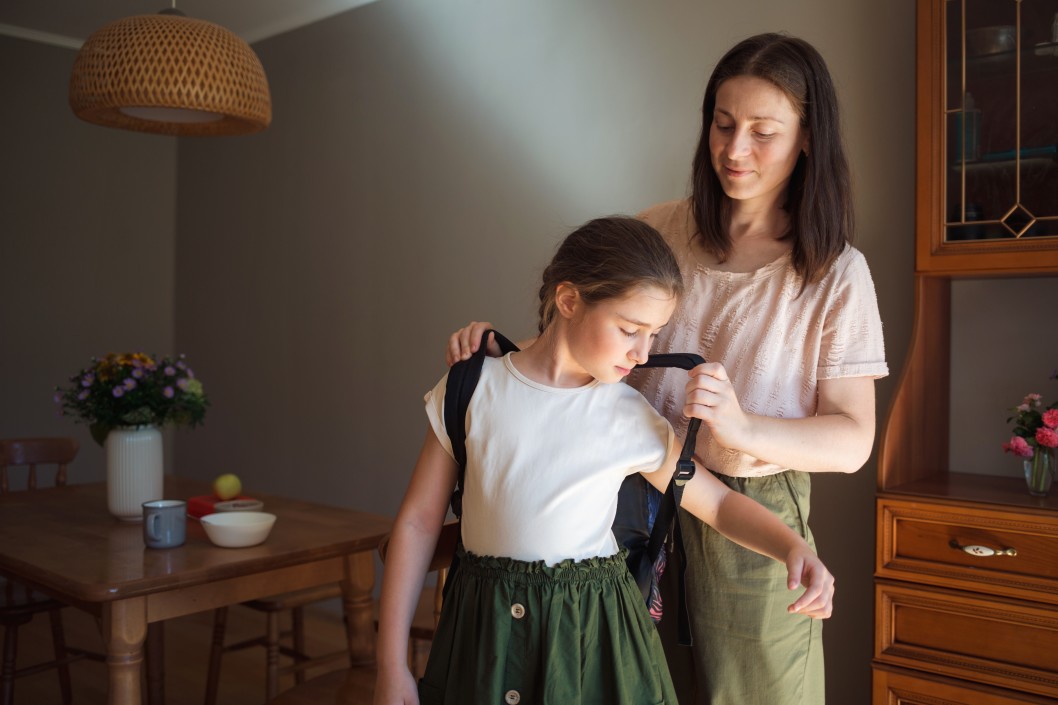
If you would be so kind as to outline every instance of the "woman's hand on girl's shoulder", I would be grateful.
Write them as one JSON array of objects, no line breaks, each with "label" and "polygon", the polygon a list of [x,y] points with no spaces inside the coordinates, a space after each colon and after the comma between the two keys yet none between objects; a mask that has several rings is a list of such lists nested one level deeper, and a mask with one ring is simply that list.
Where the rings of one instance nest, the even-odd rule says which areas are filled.
[{"label": "woman's hand on girl's shoulder", "polygon": [[825,619],[831,616],[833,609],[833,600],[835,592],[835,578],[815,554],[806,546],[791,552],[787,558],[788,578],[788,586],[792,591],[800,586],[805,586],[805,591],[795,602],[788,606],[788,612],[802,615],[817,619]]},{"label": "woman's hand on girl's shoulder", "polygon": [[[457,362],[468,359],[473,353],[477,351],[480,345],[481,338],[485,331],[493,327],[491,323],[472,321],[454,333],[450,336],[446,352],[446,362],[449,367]],[[493,334],[489,335],[487,354],[497,358],[501,352]]]},{"label": "woman's hand on girl's shoulder", "polygon": [[415,679],[407,667],[391,670],[380,667],[376,679],[376,686],[373,701],[374,705],[419,705],[418,692]]}]

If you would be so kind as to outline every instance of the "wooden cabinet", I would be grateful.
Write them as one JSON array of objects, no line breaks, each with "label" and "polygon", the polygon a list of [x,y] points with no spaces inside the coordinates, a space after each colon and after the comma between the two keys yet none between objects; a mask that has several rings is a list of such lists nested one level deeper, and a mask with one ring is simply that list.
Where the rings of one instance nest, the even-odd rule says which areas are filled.
[{"label": "wooden cabinet", "polygon": [[919,272],[986,275],[1010,272],[1053,272],[1058,266],[1058,153],[1058,40],[1053,23],[1058,4],[1055,0],[922,0],[918,1],[917,81],[917,162],[916,265]]},{"label": "wooden cabinet", "polygon": [[[959,704],[994,705],[1058,701],[1058,485],[1047,498],[1032,497],[1019,477],[957,472],[949,463],[948,438],[952,386],[972,380],[953,380],[951,331],[953,279],[1058,275],[1058,9],[1058,0],[917,0],[916,313],[911,346],[879,443],[873,705]],[[1026,390],[1013,389],[1010,396],[1018,399]]]},{"label": "wooden cabinet", "polygon": [[1053,705],[1053,699],[1034,696],[923,674],[878,667],[873,672],[873,704],[878,705]]}]

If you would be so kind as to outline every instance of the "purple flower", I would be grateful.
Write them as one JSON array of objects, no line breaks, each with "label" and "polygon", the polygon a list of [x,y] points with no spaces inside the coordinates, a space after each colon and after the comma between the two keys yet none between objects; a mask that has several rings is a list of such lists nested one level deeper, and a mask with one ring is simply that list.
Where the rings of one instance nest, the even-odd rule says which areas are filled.
[{"label": "purple flower", "polygon": [[120,398],[124,395],[125,391],[123,387],[119,385],[114,387],[112,391],[112,395],[116,398]]},{"label": "purple flower", "polygon": [[77,396],[78,400],[83,401],[88,398],[89,394],[90,394],[88,390],[83,390]]},{"label": "purple flower", "polygon": [[132,377],[136,379],[142,379],[145,374],[141,367],[138,366],[132,370]]},{"label": "purple flower", "polygon": [[62,395],[60,392],[56,392],[53,396],[53,401],[57,404],[61,404],[62,402]]},{"label": "purple flower", "polygon": [[174,389],[170,386],[166,386],[163,390],[163,396],[168,399],[174,398],[175,394]]},{"label": "purple flower", "polygon": [[186,378],[181,378],[177,380],[177,386],[183,391],[187,391],[189,380]]},{"label": "purple flower", "polygon": [[127,378],[123,381],[123,385],[126,390],[131,391],[137,387],[137,383],[133,378]]},{"label": "purple flower", "polygon": [[171,377],[176,375],[176,369],[171,365],[167,365],[164,369],[164,374]]},{"label": "purple flower", "polygon": [[176,365],[179,369],[183,370],[187,369],[186,363],[181,359],[176,364]]},{"label": "purple flower", "polygon": [[86,388],[91,386],[94,382],[94,375],[88,374],[83,377],[81,381],[81,385]]},{"label": "purple flower", "polygon": [[189,378],[194,378],[194,373],[192,369],[188,368],[187,367],[186,373]]}]

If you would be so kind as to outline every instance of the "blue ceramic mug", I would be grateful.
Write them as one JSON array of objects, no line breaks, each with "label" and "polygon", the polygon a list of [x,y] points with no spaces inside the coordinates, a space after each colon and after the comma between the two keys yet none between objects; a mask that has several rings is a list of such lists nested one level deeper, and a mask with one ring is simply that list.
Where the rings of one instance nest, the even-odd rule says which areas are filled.
[{"label": "blue ceramic mug", "polygon": [[163,500],[148,501],[143,503],[143,533],[145,545],[150,548],[171,548],[183,545],[186,537],[186,502],[182,500]]}]

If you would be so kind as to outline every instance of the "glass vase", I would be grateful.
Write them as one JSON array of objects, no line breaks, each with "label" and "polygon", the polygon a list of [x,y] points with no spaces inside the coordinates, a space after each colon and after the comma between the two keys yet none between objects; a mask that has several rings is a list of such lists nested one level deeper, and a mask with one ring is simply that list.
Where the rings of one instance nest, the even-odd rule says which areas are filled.
[{"label": "glass vase", "polygon": [[1030,494],[1034,496],[1048,496],[1055,475],[1056,465],[1055,448],[1037,447],[1032,458],[1028,458],[1023,460],[1025,478]]}]

